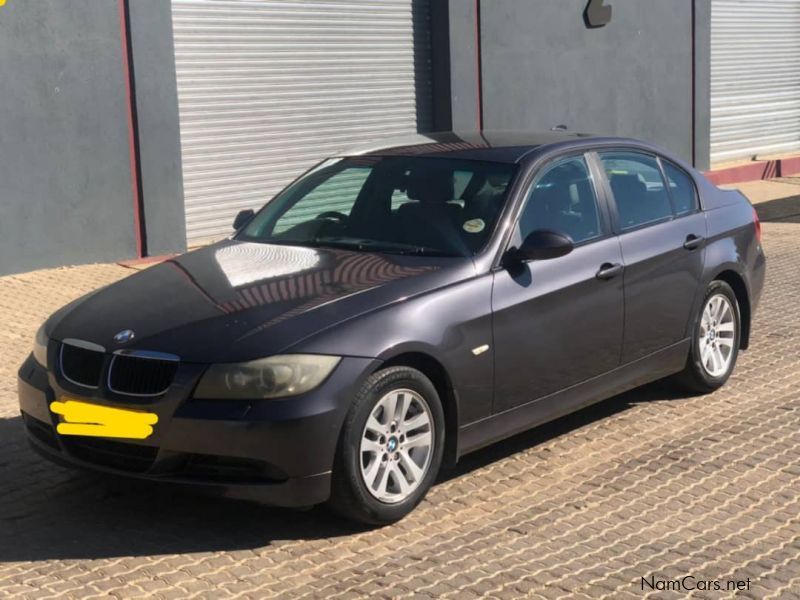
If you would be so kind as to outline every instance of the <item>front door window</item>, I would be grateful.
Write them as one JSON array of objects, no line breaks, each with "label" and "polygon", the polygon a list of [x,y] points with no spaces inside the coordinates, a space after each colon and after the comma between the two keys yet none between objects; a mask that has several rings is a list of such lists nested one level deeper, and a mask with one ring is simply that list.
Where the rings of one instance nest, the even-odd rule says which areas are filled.
[{"label": "front door window", "polygon": [[600,236],[601,229],[595,192],[589,169],[582,155],[559,160],[545,170],[533,186],[520,220],[520,233],[523,240],[531,232],[538,229],[547,229],[568,235],[576,245]]}]

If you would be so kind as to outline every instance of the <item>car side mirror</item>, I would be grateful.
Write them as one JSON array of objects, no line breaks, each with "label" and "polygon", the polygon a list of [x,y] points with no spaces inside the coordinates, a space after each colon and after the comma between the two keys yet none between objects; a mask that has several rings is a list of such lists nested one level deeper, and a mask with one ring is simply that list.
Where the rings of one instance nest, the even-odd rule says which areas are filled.
[{"label": "car side mirror", "polygon": [[239,212],[236,216],[234,220],[233,225],[234,230],[238,231],[245,226],[252,220],[255,215],[255,211],[251,209],[247,209]]},{"label": "car side mirror", "polygon": [[509,251],[509,258],[515,261],[544,260],[552,259],[567,255],[574,249],[574,243],[570,237],[562,233],[544,229],[539,229],[531,232],[524,240],[519,248],[514,248]]}]

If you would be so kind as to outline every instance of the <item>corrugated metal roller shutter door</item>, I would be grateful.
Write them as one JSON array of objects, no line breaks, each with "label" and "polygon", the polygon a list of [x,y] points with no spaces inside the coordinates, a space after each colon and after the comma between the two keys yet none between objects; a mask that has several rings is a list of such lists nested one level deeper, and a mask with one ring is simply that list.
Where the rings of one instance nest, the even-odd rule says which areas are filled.
[{"label": "corrugated metal roller shutter door", "polygon": [[196,243],[230,233],[233,216],[243,208],[257,208],[300,173],[324,157],[357,143],[383,137],[431,130],[432,120],[429,8],[428,0],[345,0],[341,1],[265,0],[172,0],[188,243]]},{"label": "corrugated metal roller shutter door", "polygon": [[800,150],[800,0],[712,0],[711,75],[711,161],[717,163],[751,157],[758,154],[782,153]]}]

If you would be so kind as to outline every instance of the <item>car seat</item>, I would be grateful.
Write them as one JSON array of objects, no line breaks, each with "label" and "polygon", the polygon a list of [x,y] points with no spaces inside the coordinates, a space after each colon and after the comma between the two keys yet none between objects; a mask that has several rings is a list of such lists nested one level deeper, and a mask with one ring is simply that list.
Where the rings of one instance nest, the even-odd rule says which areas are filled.
[{"label": "car seat", "polygon": [[616,202],[621,228],[633,226],[640,222],[646,222],[651,220],[647,214],[650,210],[650,203],[647,196],[647,186],[634,174],[613,174],[610,183]]},{"label": "car seat", "polygon": [[455,226],[462,219],[462,208],[453,202],[454,186],[452,171],[447,170],[431,171],[427,171],[421,175],[409,174],[406,185],[406,194],[410,201],[397,208],[396,222],[398,238],[403,243],[461,253],[464,249],[464,243]]}]

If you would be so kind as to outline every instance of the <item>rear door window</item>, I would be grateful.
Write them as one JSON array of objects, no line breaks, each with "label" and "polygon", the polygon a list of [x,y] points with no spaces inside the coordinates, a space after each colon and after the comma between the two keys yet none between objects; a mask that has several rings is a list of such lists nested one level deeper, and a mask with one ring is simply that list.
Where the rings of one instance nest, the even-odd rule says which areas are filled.
[{"label": "rear door window", "polygon": [[669,196],[657,160],[650,155],[629,151],[599,152],[599,157],[611,187],[616,205],[620,229],[627,230],[671,218],[673,214]]}]

